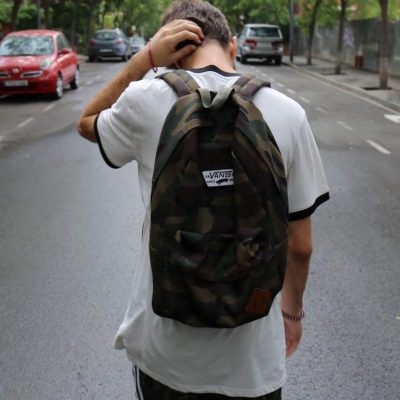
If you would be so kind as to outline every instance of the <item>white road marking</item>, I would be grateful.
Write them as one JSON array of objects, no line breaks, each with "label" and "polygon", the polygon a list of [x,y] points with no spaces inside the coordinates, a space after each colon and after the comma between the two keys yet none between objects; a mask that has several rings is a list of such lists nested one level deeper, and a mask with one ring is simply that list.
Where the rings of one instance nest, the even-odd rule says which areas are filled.
[{"label": "white road marking", "polygon": [[276,84],[281,87],[285,87],[286,86],[282,83],[277,81]]},{"label": "white road marking", "polygon": [[304,102],[308,104],[310,104],[310,101],[307,99],[303,97],[300,97],[300,99]]},{"label": "white road marking", "polygon": [[270,82],[275,82],[275,79],[271,77],[264,73],[261,73],[262,76],[266,78],[268,78],[266,79]]},{"label": "white road marking", "polygon": [[389,150],[377,143],[371,140],[367,140],[365,141],[377,150],[382,153],[387,155],[392,153]]},{"label": "white road marking", "polygon": [[321,107],[318,107],[315,109],[325,114],[327,113],[327,111]]},{"label": "white road marking", "polygon": [[345,122],[339,120],[335,120],[335,122],[344,128],[349,131],[354,131],[354,129],[350,126],[345,123]]},{"label": "white road marking", "polygon": [[289,88],[287,88],[287,91],[291,94],[295,95],[296,93],[297,92]]},{"label": "white road marking", "polygon": [[86,84],[86,86],[88,86],[92,84],[93,84],[93,80],[89,80]]},{"label": "white road marking", "polygon": [[400,123],[400,114],[385,114],[385,118],[386,118],[391,121],[395,123]]},{"label": "white road marking", "polygon": [[52,104],[51,104],[46,107],[41,111],[46,112],[52,109],[55,105],[55,103],[54,103]]},{"label": "white road marking", "polygon": [[83,111],[84,107],[84,104],[78,104],[74,106],[71,109],[71,110],[76,111]]},{"label": "white road marking", "polygon": [[25,126],[31,122],[32,122],[34,118],[32,117],[29,118],[21,123],[16,127],[21,128]]}]

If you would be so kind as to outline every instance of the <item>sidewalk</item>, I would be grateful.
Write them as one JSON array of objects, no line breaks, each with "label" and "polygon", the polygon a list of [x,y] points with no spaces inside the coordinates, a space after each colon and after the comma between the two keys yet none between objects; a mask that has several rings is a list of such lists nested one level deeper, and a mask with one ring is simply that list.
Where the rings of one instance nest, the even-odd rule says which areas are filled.
[{"label": "sidewalk", "polygon": [[342,75],[334,75],[334,63],[329,61],[313,59],[313,65],[309,66],[306,65],[306,58],[301,56],[294,56],[294,63],[290,63],[289,57],[284,57],[283,62],[290,67],[310,75],[318,79],[329,82],[336,86],[362,96],[394,110],[400,113],[400,78],[393,78],[389,77],[389,86],[391,90],[366,90],[363,88],[370,87],[375,88],[379,86],[379,74],[356,69],[346,65],[342,66]]}]

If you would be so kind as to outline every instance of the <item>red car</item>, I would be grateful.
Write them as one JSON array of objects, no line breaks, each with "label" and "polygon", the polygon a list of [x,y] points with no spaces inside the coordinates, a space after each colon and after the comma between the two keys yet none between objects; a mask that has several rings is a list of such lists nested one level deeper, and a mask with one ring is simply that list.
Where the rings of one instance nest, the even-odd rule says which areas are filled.
[{"label": "red car", "polygon": [[45,93],[51,94],[54,99],[62,98],[64,86],[69,84],[73,90],[79,88],[79,63],[78,58],[62,32],[47,30],[26,30],[9,33],[0,43],[0,95],[11,94]]}]

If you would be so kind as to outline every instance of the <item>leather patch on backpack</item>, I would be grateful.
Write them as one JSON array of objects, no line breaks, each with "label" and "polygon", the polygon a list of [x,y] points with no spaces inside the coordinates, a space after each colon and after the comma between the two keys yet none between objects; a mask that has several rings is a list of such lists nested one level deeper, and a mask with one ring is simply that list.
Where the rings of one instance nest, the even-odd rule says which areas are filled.
[{"label": "leather patch on backpack", "polygon": [[266,289],[255,288],[252,293],[252,295],[246,307],[245,311],[249,313],[260,315],[264,315],[269,309],[272,301],[272,293]]}]

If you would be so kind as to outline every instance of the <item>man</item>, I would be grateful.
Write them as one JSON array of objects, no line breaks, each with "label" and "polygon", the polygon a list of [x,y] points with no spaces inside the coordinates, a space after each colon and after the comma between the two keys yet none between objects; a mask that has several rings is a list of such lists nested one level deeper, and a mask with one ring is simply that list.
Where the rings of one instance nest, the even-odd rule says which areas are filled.
[{"label": "man", "polygon": [[[125,350],[133,364],[138,398],[159,400],[220,399],[228,398],[281,399],[281,388],[286,379],[285,358],[295,352],[301,337],[301,320],[304,315],[302,298],[306,283],[312,247],[310,216],[318,206],[330,197],[319,155],[303,109],[295,102],[277,91],[267,88],[259,89],[253,100],[273,133],[282,154],[287,175],[289,204],[288,259],[284,285],[280,295],[275,299],[268,316],[233,329],[197,328],[155,315],[152,309],[152,281],[149,254],[149,231],[151,182],[159,136],[166,116],[177,99],[175,92],[161,79],[142,79],[151,68],[172,65],[187,70],[199,85],[215,91],[220,87],[233,85],[240,75],[233,69],[236,52],[236,38],[232,37],[226,19],[219,10],[200,0],[184,0],[173,3],[165,14],[162,27],[147,46],[131,59],[121,73],[110,82],[85,108],[78,125],[79,133],[87,139],[98,143],[104,160],[115,169],[135,159],[138,163],[140,189],[146,210],[143,228],[141,253],[136,267],[130,302],[125,318],[116,336],[114,347]],[[185,41],[193,42],[181,48],[177,45]]]}]

